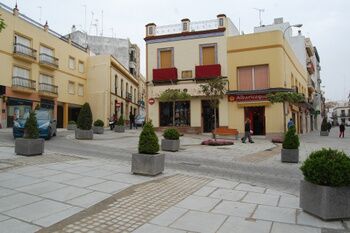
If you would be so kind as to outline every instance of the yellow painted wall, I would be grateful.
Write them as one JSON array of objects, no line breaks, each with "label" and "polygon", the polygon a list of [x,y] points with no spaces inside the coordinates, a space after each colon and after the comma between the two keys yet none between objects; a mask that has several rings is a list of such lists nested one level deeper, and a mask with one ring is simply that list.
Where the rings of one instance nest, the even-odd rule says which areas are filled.
[{"label": "yellow painted wall", "polygon": [[[266,64],[269,65],[269,88],[292,88],[291,77],[292,75],[300,86],[299,91],[304,90],[303,93],[307,96],[307,72],[300,63],[287,42],[283,39],[283,35],[281,31],[266,32],[243,35],[228,38],[227,50],[228,74],[230,86],[230,90],[237,90],[237,67],[260,65]],[[272,134],[279,133],[284,131],[283,110],[282,104],[275,104],[265,107],[266,129],[266,134]],[[237,102],[230,102],[228,107],[229,111],[229,127],[235,128],[242,132],[244,131],[244,108],[238,106]],[[291,114],[286,117],[286,123],[291,115]],[[286,86],[283,84],[286,78]]]}]

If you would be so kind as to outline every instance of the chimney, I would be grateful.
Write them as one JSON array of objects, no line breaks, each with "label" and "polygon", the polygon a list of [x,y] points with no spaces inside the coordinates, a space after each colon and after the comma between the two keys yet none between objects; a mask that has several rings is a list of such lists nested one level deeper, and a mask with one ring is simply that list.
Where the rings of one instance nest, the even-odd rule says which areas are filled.
[{"label": "chimney", "polygon": [[13,14],[14,16],[18,16],[19,15],[19,11],[17,3],[16,2],[15,8],[13,10]]},{"label": "chimney", "polygon": [[148,37],[155,36],[156,34],[156,24],[154,23],[150,23],[146,25],[146,37]]},{"label": "chimney", "polygon": [[284,22],[283,17],[279,17],[281,18],[275,18],[274,20],[274,24],[283,24],[283,20]]},{"label": "chimney", "polygon": [[46,31],[47,32],[49,28],[48,24],[47,20],[44,26],[44,31]]},{"label": "chimney", "polygon": [[225,28],[226,26],[226,15],[224,14],[220,14],[216,16],[218,17],[217,18],[219,22],[218,28]]},{"label": "chimney", "polygon": [[298,30],[298,35],[301,36],[302,34],[301,35],[301,30]]},{"label": "chimney", "polygon": [[190,32],[190,20],[187,18],[181,20],[182,24],[182,32]]},{"label": "chimney", "polygon": [[76,26],[74,25],[72,25],[71,31],[72,33],[76,31]]}]

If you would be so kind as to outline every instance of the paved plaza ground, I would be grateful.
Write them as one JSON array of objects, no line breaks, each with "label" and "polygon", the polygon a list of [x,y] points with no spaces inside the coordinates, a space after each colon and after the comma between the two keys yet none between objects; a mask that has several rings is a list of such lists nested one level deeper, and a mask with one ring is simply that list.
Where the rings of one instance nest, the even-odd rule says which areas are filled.
[{"label": "paved plaza ground", "polygon": [[[350,221],[338,221],[324,222],[306,213],[299,209],[298,182],[302,177],[298,167],[302,164],[281,164],[280,159],[280,145],[276,145],[262,138],[255,138],[256,144],[245,144],[235,141],[235,146],[211,147],[198,145],[209,135],[185,135],[181,140],[181,150],[176,153],[166,153],[166,168],[162,175],[155,177],[136,176],[130,173],[130,165],[131,153],[137,151],[137,141],[140,130],[133,130],[120,134],[108,131],[103,135],[94,135],[94,141],[78,141],[74,139],[73,132],[60,131],[58,137],[46,142],[46,152],[44,156],[29,157],[15,156],[13,140],[9,131],[0,130],[0,232],[134,232],[138,233],[149,232],[265,232],[270,233],[287,232],[350,232]],[[324,147],[331,147],[343,150],[350,154],[349,138],[339,139],[336,134],[337,129],[333,129],[329,137],[321,137],[315,132],[301,136],[300,154],[302,162],[311,151]],[[254,178],[259,175],[264,178]]]}]

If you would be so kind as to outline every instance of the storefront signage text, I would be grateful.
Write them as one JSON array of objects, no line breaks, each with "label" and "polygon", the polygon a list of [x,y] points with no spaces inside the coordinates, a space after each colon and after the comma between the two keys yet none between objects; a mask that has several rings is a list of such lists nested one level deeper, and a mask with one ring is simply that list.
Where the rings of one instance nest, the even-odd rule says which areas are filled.
[{"label": "storefront signage text", "polygon": [[246,102],[263,101],[268,101],[268,99],[266,95],[236,95],[234,96],[232,95],[228,97],[229,102],[235,102],[233,101],[242,102]]}]

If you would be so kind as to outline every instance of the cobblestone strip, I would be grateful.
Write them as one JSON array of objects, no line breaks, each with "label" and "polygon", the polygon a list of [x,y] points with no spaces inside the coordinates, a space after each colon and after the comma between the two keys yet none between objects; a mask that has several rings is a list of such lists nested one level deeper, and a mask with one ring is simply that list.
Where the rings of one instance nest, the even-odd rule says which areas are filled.
[{"label": "cobblestone strip", "polygon": [[133,186],[75,215],[52,226],[39,231],[40,233],[53,232],[61,233],[62,232],[68,233],[72,232],[76,233],[91,232],[107,233],[118,232],[131,232],[155,217],[201,188],[211,181],[211,179],[200,177],[196,177],[184,175],[174,175],[174,176],[162,178],[161,179]]}]

